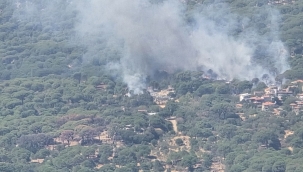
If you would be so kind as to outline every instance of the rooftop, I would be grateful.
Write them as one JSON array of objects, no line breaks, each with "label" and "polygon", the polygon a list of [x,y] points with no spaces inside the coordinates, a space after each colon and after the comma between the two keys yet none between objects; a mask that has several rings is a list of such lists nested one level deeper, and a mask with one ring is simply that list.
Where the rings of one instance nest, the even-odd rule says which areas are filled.
[{"label": "rooftop", "polygon": [[275,103],[269,102],[264,102],[262,105],[266,106],[275,105]]},{"label": "rooftop", "polygon": [[303,80],[297,80],[290,83],[293,83],[291,84],[303,83]]},{"label": "rooftop", "polygon": [[259,100],[264,100],[264,98],[262,97],[252,97],[248,99],[253,100],[259,101],[257,100],[261,101]]}]

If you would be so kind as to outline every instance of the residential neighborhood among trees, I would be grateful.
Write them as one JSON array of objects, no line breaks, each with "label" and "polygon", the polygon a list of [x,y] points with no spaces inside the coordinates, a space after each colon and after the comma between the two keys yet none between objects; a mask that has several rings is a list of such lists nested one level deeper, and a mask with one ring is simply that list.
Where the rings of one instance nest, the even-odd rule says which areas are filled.
[{"label": "residential neighborhood among trees", "polygon": [[[138,95],[130,89],[115,63],[120,60],[121,53],[114,50],[115,44],[124,44],[124,41],[105,43],[106,36],[99,38],[93,45],[87,46],[75,36],[75,24],[79,18],[77,10],[69,8],[73,1],[67,0],[42,1],[34,0],[1,0],[0,5],[0,131],[0,172],[7,172],[156,172],[184,172],[301,172],[303,168],[303,27],[303,0],[224,0],[220,1],[200,0],[185,0],[185,15],[181,17],[194,26],[191,15],[201,5],[227,5],[232,12],[247,19],[247,28],[256,28],[255,32],[264,37],[271,32],[270,19],[264,11],[274,9],[280,13],[278,34],[289,53],[287,60],[289,68],[282,73],[276,73],[269,56],[261,55],[262,46],[254,59],[254,63],[261,63],[273,73],[265,73],[263,77],[246,80],[235,78],[228,80],[220,78],[213,70],[160,70],[144,79],[145,86]],[[234,26],[238,28],[230,34],[236,37],[241,34],[241,26]],[[151,3],[159,4],[166,0],[151,0]],[[41,9],[38,13],[35,8]]]}]

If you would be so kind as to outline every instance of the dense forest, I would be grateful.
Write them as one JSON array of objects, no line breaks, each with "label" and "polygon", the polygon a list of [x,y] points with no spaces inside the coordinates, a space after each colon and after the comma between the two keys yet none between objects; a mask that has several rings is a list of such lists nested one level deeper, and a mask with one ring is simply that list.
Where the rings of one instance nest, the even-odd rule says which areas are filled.
[{"label": "dense forest", "polygon": [[[231,172],[301,172],[303,168],[303,48],[303,2],[299,0],[217,0],[187,0],[181,3],[186,5],[184,18],[188,23],[192,23],[193,11],[199,11],[201,6],[211,4],[218,5],[223,4],[228,5],[231,13],[250,19],[245,28],[255,28],[258,35],[266,37],[273,31],[269,26],[270,19],[266,10],[275,9],[279,14],[279,21],[275,29],[279,38],[287,48],[289,69],[283,72],[274,74],[277,85],[270,85],[268,74],[264,74],[262,78],[247,80],[234,79],[229,81],[219,79],[211,69],[207,71],[198,70],[156,71],[153,75],[146,78],[146,87],[141,94],[134,94],[122,78],[118,71],[108,65],[120,60],[120,52],[103,41],[107,38],[89,35],[81,41],[77,35],[75,28],[78,12],[75,8],[71,8],[71,0],[35,0],[25,1],[0,0],[0,7],[0,134],[0,172],[131,172],[156,171]],[[275,72],[271,57],[264,51],[265,44],[258,47],[259,54],[255,54],[254,61]],[[236,26],[228,33],[236,37],[243,33],[242,26]],[[162,0],[152,0],[152,3],[162,3]],[[34,8],[24,8],[29,2]],[[84,41],[93,40],[88,46]]]}]

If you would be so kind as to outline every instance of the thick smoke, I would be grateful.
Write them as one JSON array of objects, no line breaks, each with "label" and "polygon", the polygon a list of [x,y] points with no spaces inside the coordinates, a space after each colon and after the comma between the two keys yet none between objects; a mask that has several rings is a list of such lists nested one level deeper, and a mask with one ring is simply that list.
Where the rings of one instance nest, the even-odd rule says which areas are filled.
[{"label": "thick smoke", "polygon": [[[246,18],[239,20],[235,14],[230,13],[227,6],[223,4],[219,8],[211,4],[202,7],[191,15],[193,22],[184,19],[185,4],[179,1],[168,0],[161,3],[151,3],[147,0],[115,0],[117,1],[105,0],[101,1],[93,0],[82,2],[78,7],[82,18],[77,29],[81,35],[96,35],[103,34],[110,43],[120,44],[121,58],[119,65],[121,67],[124,80],[128,85],[130,89],[138,93],[145,87],[144,83],[146,76],[151,75],[157,70],[163,70],[172,72],[178,69],[185,70],[194,70],[202,66],[205,70],[211,69],[222,78],[227,79],[250,79],[272,73],[262,64],[255,63],[253,57],[259,54],[257,49],[259,45],[265,45],[260,48],[268,48],[263,52],[271,58],[271,65],[276,69],[275,73],[280,73],[287,69],[286,56],[287,58],[287,52],[278,36],[278,15],[276,11],[269,9],[270,20],[269,26],[271,29],[270,35],[264,36],[259,36],[253,29],[245,30],[245,23],[250,22]],[[231,33],[240,24],[242,28],[242,33],[235,37]]]},{"label": "thick smoke", "polygon": [[[145,87],[145,80],[147,76],[152,76],[157,70],[163,70],[171,73],[177,70],[193,70],[202,69],[206,71],[210,69],[216,73],[222,79],[245,79],[250,80],[256,77],[261,78],[263,74],[268,74],[272,79],[277,74],[284,72],[288,67],[286,60],[289,53],[279,39],[279,15],[277,11],[268,7],[265,12],[268,21],[266,27],[270,31],[265,34],[258,34],[257,30],[248,25],[252,22],[247,18],[243,18],[232,12],[226,4],[222,3],[201,4],[194,10],[188,10],[186,3],[176,0],[164,0],[163,2],[153,3],[149,0],[89,0],[85,1],[75,0],[65,0],[68,5],[68,9],[77,11],[77,19],[75,25],[75,36],[72,40],[80,40],[81,44],[89,49],[83,57],[84,62],[91,60],[91,57],[108,56],[108,69],[117,71],[128,85],[129,89],[139,94]],[[59,3],[49,3],[45,8],[49,6],[54,10]],[[99,51],[112,53],[102,55],[95,52]],[[266,57],[266,61],[262,59]]]}]

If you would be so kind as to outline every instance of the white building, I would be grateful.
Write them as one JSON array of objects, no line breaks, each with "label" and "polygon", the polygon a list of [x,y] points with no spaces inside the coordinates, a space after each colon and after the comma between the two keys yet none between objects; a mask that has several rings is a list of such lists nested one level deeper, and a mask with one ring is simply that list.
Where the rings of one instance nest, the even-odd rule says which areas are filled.
[{"label": "white building", "polygon": [[240,103],[242,100],[246,100],[245,101],[249,99],[251,96],[251,94],[247,93],[243,93],[245,94],[240,94]]}]

